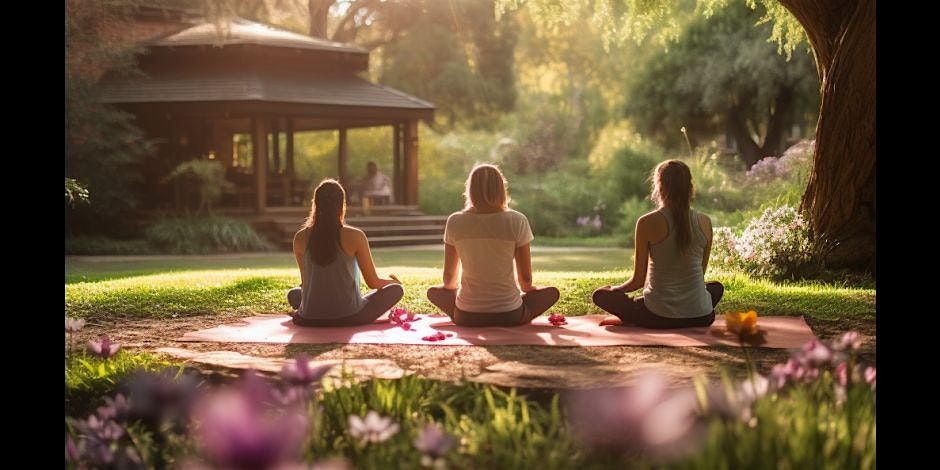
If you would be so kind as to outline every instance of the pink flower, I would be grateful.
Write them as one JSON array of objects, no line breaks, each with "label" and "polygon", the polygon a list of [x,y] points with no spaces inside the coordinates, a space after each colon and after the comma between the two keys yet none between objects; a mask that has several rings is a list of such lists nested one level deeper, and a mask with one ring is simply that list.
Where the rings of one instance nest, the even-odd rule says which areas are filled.
[{"label": "pink flower", "polygon": [[434,334],[422,337],[422,340],[431,342],[440,341],[452,336],[452,334],[450,333],[446,335],[439,331]]},{"label": "pink flower", "polygon": [[445,432],[439,425],[432,423],[428,423],[421,431],[418,436],[414,441],[415,448],[424,455],[436,459],[441,457],[457,444],[457,440],[452,436]]},{"label": "pink flower", "polygon": [[831,360],[833,355],[831,350],[824,344],[814,339],[812,339],[803,346],[800,359],[803,364],[815,367],[825,364]]},{"label": "pink flower", "polygon": [[562,325],[567,324],[566,319],[564,315],[554,313],[549,316],[548,321],[554,326],[558,326]]},{"label": "pink flower", "polygon": [[842,362],[835,368],[835,375],[839,384],[843,387],[847,385],[848,381],[847,364],[846,362]]},{"label": "pink flower", "polygon": [[102,335],[99,341],[88,341],[88,347],[91,352],[100,357],[106,359],[111,357],[116,354],[121,347],[121,345],[116,343],[112,343],[106,335]]},{"label": "pink flower", "polygon": [[876,368],[869,365],[865,370],[864,374],[865,382],[871,386],[872,390],[875,390],[876,380]]},{"label": "pink flower", "polygon": [[837,340],[832,343],[832,348],[837,351],[858,351],[861,345],[861,338],[859,332],[851,331],[844,334]]}]

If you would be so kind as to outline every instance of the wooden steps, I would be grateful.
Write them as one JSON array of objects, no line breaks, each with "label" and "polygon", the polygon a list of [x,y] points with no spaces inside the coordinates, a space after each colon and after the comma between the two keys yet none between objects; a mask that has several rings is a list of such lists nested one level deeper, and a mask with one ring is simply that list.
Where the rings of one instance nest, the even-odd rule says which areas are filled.
[{"label": "wooden steps", "polygon": [[[422,245],[443,243],[443,234],[447,216],[439,215],[426,215],[420,212],[416,206],[389,206],[373,206],[368,216],[364,215],[359,207],[348,207],[347,224],[361,229],[365,232],[372,247]],[[271,207],[261,214],[253,213],[228,213],[230,215],[244,219],[250,223],[261,233],[279,248],[288,249],[292,247],[293,236],[303,223],[310,210],[302,207]]]}]

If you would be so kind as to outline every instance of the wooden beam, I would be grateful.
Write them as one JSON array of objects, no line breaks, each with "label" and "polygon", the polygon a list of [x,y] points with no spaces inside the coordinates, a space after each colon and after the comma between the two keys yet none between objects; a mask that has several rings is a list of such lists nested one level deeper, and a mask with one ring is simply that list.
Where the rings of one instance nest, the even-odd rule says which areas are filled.
[{"label": "wooden beam", "polygon": [[347,131],[344,127],[339,129],[338,148],[338,170],[340,182],[345,186],[347,185],[346,179],[347,179],[348,152],[347,143]]},{"label": "wooden beam", "polygon": [[415,119],[407,121],[404,125],[404,165],[405,187],[405,199],[404,203],[407,205],[416,205],[418,202],[418,121]]},{"label": "wooden beam", "polygon": [[393,185],[394,203],[400,203],[403,199],[402,169],[401,124],[397,123],[392,125],[393,143],[393,156],[392,160],[393,172],[393,176],[392,181]]},{"label": "wooden beam", "polygon": [[286,177],[284,186],[285,190],[285,205],[289,206],[292,205],[292,185],[295,174],[294,173],[294,136],[293,119],[286,118],[285,133],[286,142],[285,151]]},{"label": "wooden beam", "polygon": [[271,121],[272,125],[271,132],[273,171],[277,174],[281,173],[280,137],[280,118],[273,118]]},{"label": "wooden beam", "polygon": [[268,153],[267,148],[267,131],[265,124],[265,120],[260,118],[252,118],[252,130],[253,168],[255,176],[255,186],[256,194],[255,209],[259,214],[264,212],[267,204],[266,195],[267,187],[267,157]]}]

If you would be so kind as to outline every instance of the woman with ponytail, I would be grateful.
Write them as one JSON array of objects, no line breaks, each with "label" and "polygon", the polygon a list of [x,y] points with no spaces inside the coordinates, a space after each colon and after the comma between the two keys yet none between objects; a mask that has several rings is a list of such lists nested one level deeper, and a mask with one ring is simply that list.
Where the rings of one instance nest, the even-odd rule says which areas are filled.
[{"label": "woman with ponytail", "polygon": [[[369,324],[391,308],[403,297],[403,289],[399,280],[393,275],[388,279],[382,279],[376,273],[368,241],[364,233],[359,229],[345,225],[346,199],[345,191],[337,181],[328,179],[321,182],[315,191],[310,214],[304,225],[294,237],[293,249],[301,276],[301,286],[288,291],[288,302],[297,312],[293,315],[294,323],[303,326],[345,326]],[[368,287],[376,290],[364,296],[360,292],[360,271]]]},{"label": "woman with ponytail", "polygon": [[[649,328],[662,329],[711,325],[715,317],[714,308],[723,295],[724,287],[718,282],[705,282],[704,277],[711,249],[712,237],[712,225],[709,217],[692,209],[693,187],[690,168],[680,160],[669,160],[659,164],[652,172],[652,199],[658,206],[657,210],[644,215],[636,222],[635,241],[634,272],[631,278],[619,286],[604,286],[593,292],[593,303],[602,309],[620,318],[623,323]],[[643,288],[643,297],[631,297],[626,294]]]}]

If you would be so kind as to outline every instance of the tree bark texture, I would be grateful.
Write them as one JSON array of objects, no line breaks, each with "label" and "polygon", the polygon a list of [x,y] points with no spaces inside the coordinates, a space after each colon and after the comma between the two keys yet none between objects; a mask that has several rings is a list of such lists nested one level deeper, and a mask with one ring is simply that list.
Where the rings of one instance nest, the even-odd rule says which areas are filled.
[{"label": "tree bark texture", "polygon": [[813,168],[800,208],[807,217],[817,241],[831,248],[826,258],[830,268],[874,269],[875,248],[875,165],[876,23],[875,0],[779,0],[804,27],[813,49],[821,84],[821,103],[816,131],[815,152]]}]

